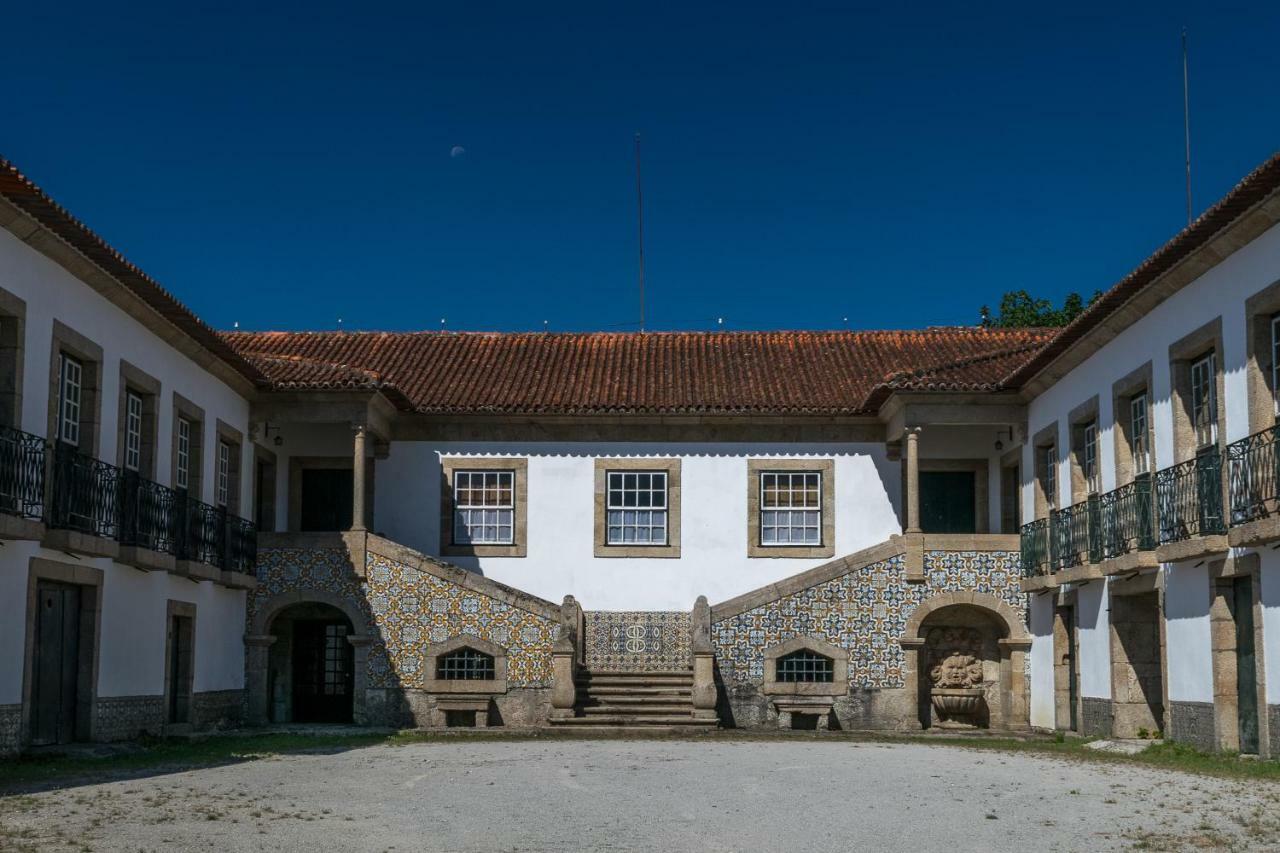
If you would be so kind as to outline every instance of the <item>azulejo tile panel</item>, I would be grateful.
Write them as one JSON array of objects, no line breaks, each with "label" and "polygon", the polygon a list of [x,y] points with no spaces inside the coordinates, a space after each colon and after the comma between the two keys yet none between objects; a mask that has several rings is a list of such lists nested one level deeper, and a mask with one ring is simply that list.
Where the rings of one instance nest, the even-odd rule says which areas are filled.
[{"label": "azulejo tile panel", "polygon": [[892,688],[904,686],[905,654],[898,642],[913,611],[930,596],[939,592],[968,591],[988,593],[1001,599],[1025,618],[1023,598],[1019,584],[1019,554],[1015,552],[925,552],[925,584],[908,584],[902,557],[897,555],[713,624],[712,637],[722,673],[727,681],[742,683],[760,682],[764,675],[764,650],[797,636],[811,636],[848,650],[850,658],[849,674],[851,687]]},{"label": "azulejo tile panel", "polygon": [[597,671],[633,671],[682,670],[690,667],[690,613],[677,611],[588,611],[584,613],[586,668]]},{"label": "azulejo tile panel", "polygon": [[344,549],[272,549],[260,551],[258,561],[259,585],[249,597],[250,620],[265,600],[284,592],[319,590],[344,598],[377,629],[368,653],[368,682],[370,687],[422,688],[426,675],[422,667],[429,646],[463,634],[478,637],[508,649],[508,685],[512,687],[542,687],[551,684],[551,651],[560,627],[553,621],[375,554],[368,554],[364,582],[355,576]]}]

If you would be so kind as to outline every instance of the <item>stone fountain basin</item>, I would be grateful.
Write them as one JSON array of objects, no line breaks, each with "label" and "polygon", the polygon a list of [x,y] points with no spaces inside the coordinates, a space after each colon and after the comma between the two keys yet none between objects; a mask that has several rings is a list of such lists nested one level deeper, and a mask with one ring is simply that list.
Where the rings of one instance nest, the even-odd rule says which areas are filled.
[{"label": "stone fountain basin", "polygon": [[981,688],[931,688],[931,700],[935,708],[942,714],[949,716],[967,716],[977,714],[981,709],[984,701],[985,691]]}]

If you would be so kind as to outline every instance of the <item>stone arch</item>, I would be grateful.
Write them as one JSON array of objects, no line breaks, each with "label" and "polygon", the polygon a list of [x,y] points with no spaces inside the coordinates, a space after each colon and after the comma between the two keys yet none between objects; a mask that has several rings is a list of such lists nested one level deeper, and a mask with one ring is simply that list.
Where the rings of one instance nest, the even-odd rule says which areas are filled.
[{"label": "stone arch", "polygon": [[271,631],[276,618],[285,610],[296,605],[315,604],[325,605],[339,612],[350,622],[353,633],[346,638],[353,648],[353,674],[352,721],[358,725],[367,723],[366,696],[368,685],[368,651],[377,634],[365,612],[347,597],[322,589],[303,589],[278,594],[270,597],[256,607],[245,637],[246,653],[246,687],[249,724],[264,725],[271,720],[271,648],[278,638]]},{"label": "stone arch", "polygon": [[950,608],[980,613],[994,624],[1001,635],[995,642],[999,657],[998,700],[988,697],[992,725],[1007,729],[1022,730],[1029,727],[1028,706],[1024,669],[1026,657],[1031,645],[1031,637],[1016,609],[992,594],[975,592],[947,592],[928,597],[909,617],[899,641],[906,653],[905,679],[908,690],[917,699],[918,721],[922,728],[928,727],[932,718],[930,680],[926,672],[928,653],[925,634],[930,617]]}]

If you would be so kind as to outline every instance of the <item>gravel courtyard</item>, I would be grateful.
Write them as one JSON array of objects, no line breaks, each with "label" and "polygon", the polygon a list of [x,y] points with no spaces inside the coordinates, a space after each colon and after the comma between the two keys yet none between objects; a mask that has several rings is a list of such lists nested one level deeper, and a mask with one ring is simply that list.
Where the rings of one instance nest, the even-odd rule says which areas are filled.
[{"label": "gravel courtyard", "polygon": [[767,741],[699,740],[467,740],[380,746],[268,758],[230,765],[0,798],[0,849],[138,850],[431,850],[449,851],[640,850],[753,851],[781,850],[990,851],[1144,849],[1268,849],[1280,846],[1280,785],[1229,781],[1130,766],[916,743],[898,744],[796,738]]}]

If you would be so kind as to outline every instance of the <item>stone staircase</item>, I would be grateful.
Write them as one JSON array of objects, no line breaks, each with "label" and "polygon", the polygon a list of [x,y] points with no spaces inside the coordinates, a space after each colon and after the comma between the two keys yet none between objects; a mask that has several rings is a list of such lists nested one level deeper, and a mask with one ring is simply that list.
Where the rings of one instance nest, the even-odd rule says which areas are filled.
[{"label": "stone staircase", "polygon": [[552,720],[552,725],[594,730],[653,732],[714,729],[719,721],[713,716],[707,718],[696,716],[692,698],[693,674],[690,669],[662,671],[582,671],[577,680],[577,693],[573,716]]}]

